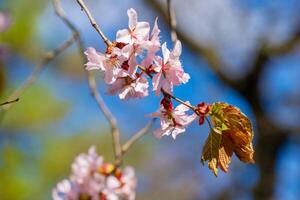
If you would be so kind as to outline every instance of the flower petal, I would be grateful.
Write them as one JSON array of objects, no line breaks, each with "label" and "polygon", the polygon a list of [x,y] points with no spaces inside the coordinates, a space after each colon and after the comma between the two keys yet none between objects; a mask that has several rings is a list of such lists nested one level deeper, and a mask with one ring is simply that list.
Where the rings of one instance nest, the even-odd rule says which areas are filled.
[{"label": "flower petal", "polygon": [[130,30],[134,30],[135,26],[136,28],[137,20],[137,15],[136,11],[132,8],[131,8],[127,10],[127,14],[129,19],[128,26]]},{"label": "flower petal", "polygon": [[116,37],[116,41],[118,42],[127,43],[131,43],[131,36],[128,30],[129,29],[124,29],[117,31]]},{"label": "flower petal", "polygon": [[174,48],[171,53],[170,58],[171,56],[171,59],[179,58],[179,57],[181,54],[182,50],[182,46],[180,41],[178,40],[177,40],[174,46]]},{"label": "flower petal", "polygon": [[166,45],[166,41],[162,46],[163,59],[163,63],[166,64],[169,60],[170,52]]},{"label": "flower petal", "polygon": [[93,47],[90,47],[84,52],[87,57],[88,62],[85,65],[87,70],[92,70],[99,69],[103,71],[105,70],[103,63],[107,59],[104,54],[102,54],[96,51]]}]

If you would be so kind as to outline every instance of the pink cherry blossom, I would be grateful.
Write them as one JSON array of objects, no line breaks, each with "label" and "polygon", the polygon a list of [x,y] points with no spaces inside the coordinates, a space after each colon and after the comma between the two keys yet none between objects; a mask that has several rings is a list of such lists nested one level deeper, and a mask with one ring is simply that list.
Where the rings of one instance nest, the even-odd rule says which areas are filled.
[{"label": "pink cherry blossom", "polygon": [[129,8],[127,12],[129,20],[128,27],[128,29],[123,29],[118,31],[117,33],[117,37],[116,41],[118,42],[122,42],[128,44],[139,43],[137,42],[148,40],[149,36],[150,27],[148,22],[138,22],[138,19],[136,11],[132,8]]},{"label": "pink cherry blossom", "polygon": [[166,83],[162,81],[165,80],[170,84],[168,84],[168,88],[171,92],[173,88],[173,85],[177,86],[183,83],[187,83],[190,78],[189,74],[185,73],[183,69],[182,65],[179,59],[179,57],[181,54],[181,43],[178,39],[175,45],[174,44],[174,49],[170,52],[167,48],[165,42],[162,46],[163,60],[161,57],[157,56],[155,58],[155,64],[153,67],[154,70],[157,74],[153,77],[152,81],[153,87],[153,91],[157,91],[157,94],[160,94],[160,89],[161,87],[166,88]]},{"label": "pink cherry blossom", "polygon": [[[166,109],[163,105],[161,105],[159,110],[158,111],[151,114],[150,113],[150,117],[156,118],[160,118],[160,123],[161,127],[158,129],[154,131],[154,135],[159,138],[166,135],[172,135],[173,139],[176,139],[176,136],[181,133],[185,132],[186,128],[192,121],[196,119],[197,115],[195,114],[189,115],[185,113],[190,109],[188,107],[182,104],[180,104],[174,109],[170,108]],[[185,103],[189,104],[189,101]]]},{"label": "pink cherry blossom", "polygon": [[120,77],[124,76],[126,74],[122,68],[121,67],[123,63],[127,60],[126,56],[128,56],[128,50],[129,49],[125,48],[121,50],[115,50],[118,48],[114,48],[113,53],[114,54],[103,54],[99,52],[97,52],[94,48],[90,47],[85,51],[85,53],[87,57],[88,61],[85,65],[87,70],[100,70],[105,72],[104,79],[105,83],[110,84],[114,83],[117,78]]},{"label": "pink cherry blossom", "polygon": [[117,33],[116,40],[117,42],[121,42],[129,45],[129,47],[130,51],[128,60],[129,68],[128,72],[130,76],[134,75],[137,69],[137,65],[136,58],[137,55],[141,55],[144,53],[145,49],[144,45],[149,39],[149,37],[150,27],[148,22],[138,22],[138,19],[137,14],[135,10],[131,8],[127,12],[129,19],[128,25],[128,29],[123,29],[118,31]]},{"label": "pink cherry blossom", "polygon": [[141,65],[147,67],[151,65],[155,57],[155,53],[160,50],[160,45],[161,47],[160,40],[159,36],[160,30],[158,27],[158,23],[157,25],[158,18],[156,18],[153,29],[150,36],[149,40],[144,42],[143,45],[143,47],[147,50],[147,54],[146,58],[142,61]]},{"label": "pink cherry blossom", "polygon": [[89,150],[87,155],[83,153],[76,157],[75,161],[72,165],[72,171],[71,180],[76,183],[78,189],[80,193],[86,193],[94,199],[98,197],[100,192],[105,186],[104,184],[105,176],[98,173],[97,172],[98,168],[103,164],[103,159],[102,157],[97,155],[96,150],[94,146],[92,146]]},{"label": "pink cherry blossom", "polygon": [[144,76],[134,79],[128,76],[126,77],[118,78],[114,84],[107,90],[108,94],[112,95],[119,94],[119,98],[121,99],[138,98],[142,98],[146,96],[148,96],[148,90],[149,84],[146,78]]},{"label": "pink cherry blossom", "polygon": [[97,69],[98,70],[105,71],[104,63],[106,59],[107,59],[105,55],[101,53],[96,51],[94,48],[90,47],[84,52],[87,57],[88,62],[85,65],[87,70],[93,70]]},{"label": "pink cherry blossom", "polygon": [[110,200],[118,199],[133,200],[135,199],[135,195],[136,181],[134,169],[131,167],[125,167],[123,171],[119,181],[115,176],[109,176],[106,183],[107,186],[103,192],[103,194],[105,194],[107,199]]},{"label": "pink cherry blossom", "polygon": [[125,167],[123,171],[119,169],[115,169],[114,165],[108,163],[104,163],[102,157],[97,154],[94,145],[89,149],[88,154],[83,153],[76,157],[72,166],[72,173],[69,180],[64,180],[56,185],[58,186],[53,190],[52,196],[54,200],[79,200],[83,196],[89,199],[94,200],[100,200],[104,199],[109,200],[134,200],[135,198],[136,179],[135,174],[133,168],[129,167]]},{"label": "pink cherry blossom", "polygon": [[78,198],[79,194],[78,190],[75,189],[73,183],[71,181],[67,180],[63,180],[57,184],[57,187],[53,190],[52,194],[53,200],[77,200]]}]

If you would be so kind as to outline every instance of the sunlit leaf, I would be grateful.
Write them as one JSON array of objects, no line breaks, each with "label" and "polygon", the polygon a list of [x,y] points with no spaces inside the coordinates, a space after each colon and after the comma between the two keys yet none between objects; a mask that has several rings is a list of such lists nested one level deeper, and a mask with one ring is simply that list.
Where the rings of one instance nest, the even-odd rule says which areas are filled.
[{"label": "sunlit leaf", "polygon": [[233,152],[242,162],[249,163],[254,163],[253,155],[254,153],[252,142],[254,134],[252,128],[250,120],[237,108],[233,106],[226,103],[219,102],[211,105],[209,115],[211,116],[212,122],[213,127],[204,146],[201,161],[208,161],[208,166],[214,173],[217,177],[217,168],[219,168],[223,171],[227,173]]},{"label": "sunlit leaf", "polygon": [[208,166],[213,172],[216,176],[218,175],[218,171],[217,167],[219,158],[219,150],[221,142],[222,136],[220,131],[216,129],[211,129],[211,131],[206,141],[202,151],[202,155],[201,160],[204,165],[205,160],[206,161],[208,161]]}]

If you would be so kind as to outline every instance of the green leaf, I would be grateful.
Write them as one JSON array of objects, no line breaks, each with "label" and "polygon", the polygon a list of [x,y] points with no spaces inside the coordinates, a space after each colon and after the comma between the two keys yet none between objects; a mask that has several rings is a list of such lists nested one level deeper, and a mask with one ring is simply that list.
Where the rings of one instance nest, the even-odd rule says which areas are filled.
[{"label": "green leaf", "polygon": [[208,166],[213,172],[215,176],[218,176],[218,168],[219,150],[220,146],[222,137],[222,133],[217,129],[211,129],[210,133],[208,137],[202,150],[202,154],[201,159],[202,164],[204,165],[205,161],[208,161]]}]

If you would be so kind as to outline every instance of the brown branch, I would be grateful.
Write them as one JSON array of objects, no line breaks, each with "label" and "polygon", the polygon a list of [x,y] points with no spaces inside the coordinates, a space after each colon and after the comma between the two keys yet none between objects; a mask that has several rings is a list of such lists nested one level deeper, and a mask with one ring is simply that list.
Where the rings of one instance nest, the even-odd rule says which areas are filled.
[{"label": "brown branch", "polygon": [[280,55],[281,56],[285,55],[293,50],[298,46],[299,46],[300,38],[300,21],[295,25],[296,29],[294,33],[286,40],[280,44],[275,45],[271,45],[269,44],[264,47],[263,52],[268,55],[271,56],[276,56]]},{"label": "brown branch", "polygon": [[17,98],[17,99],[9,101],[4,102],[0,104],[0,106],[2,106],[8,104],[14,103],[19,101],[19,98]]},{"label": "brown branch", "polygon": [[134,134],[133,135],[122,147],[122,154],[124,155],[138,140],[142,137],[147,134],[153,125],[155,120],[154,118],[153,120],[152,120],[144,127],[140,130]]},{"label": "brown branch", "polygon": [[[99,108],[109,123],[110,125],[113,139],[114,153],[116,161],[117,164],[121,163],[122,159],[121,147],[120,140],[120,134],[116,124],[116,120],[106,105],[100,93],[98,92],[97,87],[96,81],[94,75],[90,72],[85,70],[87,76],[89,89],[90,89],[91,93],[95,100]],[[78,48],[84,64],[85,62],[86,64],[86,59],[84,53],[84,47],[82,39],[80,34],[76,27],[73,24],[66,16],[60,4],[60,0],[53,0],[55,11],[57,15],[73,33],[73,34],[78,36]],[[85,11],[93,26],[97,31],[100,35],[106,44],[109,46],[110,42],[103,33],[97,24],[86,6],[83,1],[77,1],[83,10]]]},{"label": "brown branch", "polygon": [[87,6],[85,4],[83,0],[77,0],[78,5],[79,4],[81,8],[86,14],[89,19],[91,24],[101,37],[108,47],[109,46],[111,45],[111,42],[105,35],[99,27],[89,10]]},{"label": "brown branch", "polygon": [[[58,47],[55,49],[46,53],[45,54],[40,64],[36,65],[35,69],[33,71],[30,75],[24,82],[21,86],[12,93],[7,100],[7,101],[11,101],[15,99],[19,99],[20,97],[27,88],[32,85],[32,84],[36,79],[38,75],[39,75],[41,71],[47,64],[53,60],[66,49],[72,45],[77,39],[78,36],[74,34],[72,36]],[[10,109],[13,104],[7,104],[2,107],[4,111],[6,111]]]},{"label": "brown branch", "polygon": [[175,12],[171,5],[171,0],[167,0],[167,7],[169,23],[170,28],[171,32],[171,38],[174,45],[175,43],[178,39],[176,31],[176,26],[177,24],[176,19]]},{"label": "brown branch", "polygon": [[92,95],[95,99],[96,101],[98,106],[108,121],[111,127],[112,134],[113,140],[114,152],[116,161],[116,165],[117,165],[121,164],[122,160],[121,144],[120,139],[120,135],[118,127],[117,129],[117,124],[116,120],[106,105],[102,97],[98,91],[95,79],[91,72],[88,72],[88,79],[89,87],[91,91]]}]

